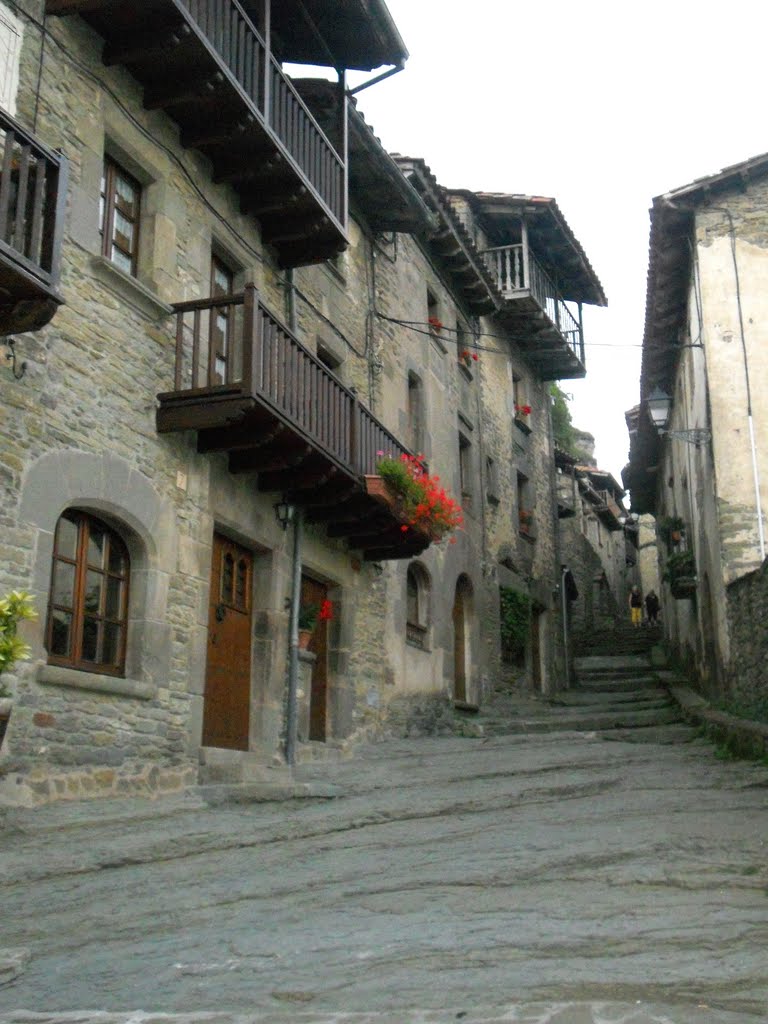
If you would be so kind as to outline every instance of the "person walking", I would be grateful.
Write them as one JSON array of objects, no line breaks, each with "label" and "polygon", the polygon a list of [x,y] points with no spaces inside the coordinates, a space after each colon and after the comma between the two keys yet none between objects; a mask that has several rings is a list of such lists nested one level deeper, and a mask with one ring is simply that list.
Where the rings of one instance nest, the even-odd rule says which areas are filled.
[{"label": "person walking", "polygon": [[660,608],[660,600],[652,588],[647,594],[645,598],[645,603],[646,613],[649,625],[658,625],[658,616]]},{"label": "person walking", "polygon": [[631,624],[635,627],[641,627],[642,621],[643,600],[639,589],[635,584],[631,589],[629,596],[629,605],[631,620]]}]

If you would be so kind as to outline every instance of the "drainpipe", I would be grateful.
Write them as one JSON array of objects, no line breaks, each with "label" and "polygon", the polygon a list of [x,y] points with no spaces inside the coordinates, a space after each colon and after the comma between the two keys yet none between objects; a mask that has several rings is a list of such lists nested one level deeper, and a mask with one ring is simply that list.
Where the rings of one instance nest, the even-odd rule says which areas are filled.
[{"label": "drainpipe", "polygon": [[285,754],[287,764],[292,767],[295,763],[297,735],[297,702],[299,659],[298,627],[301,585],[303,525],[302,509],[294,508],[292,518],[294,530],[294,538],[292,572],[292,583],[289,630],[290,634],[289,650],[288,697],[286,728],[286,737]]},{"label": "drainpipe", "polygon": [[567,565],[561,565],[560,589],[561,593],[561,611],[563,627],[564,658],[565,666],[565,675],[567,686],[570,687],[570,663],[569,640],[569,617],[568,600],[566,591],[565,580],[566,576],[569,571]]},{"label": "drainpipe", "polygon": [[[294,535],[292,566],[292,581],[290,601],[289,634],[288,699],[287,706],[285,755],[287,764],[292,767],[295,763],[297,734],[297,700],[299,665],[298,625],[301,589],[302,550],[303,534],[303,517],[302,510],[294,506],[291,513]],[[297,327],[296,300],[293,269],[287,269],[286,278],[289,329],[295,334]]]}]

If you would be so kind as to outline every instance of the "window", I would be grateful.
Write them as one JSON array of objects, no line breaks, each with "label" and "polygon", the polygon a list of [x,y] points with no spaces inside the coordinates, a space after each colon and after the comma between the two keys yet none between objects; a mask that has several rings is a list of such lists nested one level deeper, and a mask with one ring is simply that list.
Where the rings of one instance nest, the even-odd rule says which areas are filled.
[{"label": "window", "polygon": [[120,675],[124,674],[129,580],[129,559],[125,545],[118,535],[103,522],[87,513],[69,509],[60,516],[55,533],[47,634],[47,645],[50,662],[88,671]]},{"label": "window", "polygon": [[406,581],[406,642],[414,646],[424,649],[428,632],[429,602],[429,578],[425,570],[418,564],[408,566]]},{"label": "window", "polygon": [[136,276],[137,266],[141,185],[108,156],[104,162],[101,186],[100,213],[100,230],[102,237],[102,254],[128,274]]},{"label": "window", "polygon": [[534,538],[535,534],[533,520],[533,491],[531,483],[525,475],[517,473],[517,509],[519,532],[526,537]]},{"label": "window", "polygon": [[460,493],[465,500],[471,498],[472,492],[471,453],[471,442],[461,432],[459,435],[459,459]]},{"label": "window", "polygon": [[499,504],[499,491],[498,468],[496,461],[491,456],[486,456],[486,498],[491,504]]},{"label": "window", "polygon": [[[234,307],[230,305],[216,308],[212,312],[210,322],[211,343],[210,348],[211,358],[213,362],[213,383],[218,384],[224,383],[231,379],[232,371],[231,364],[233,353]],[[212,297],[227,296],[234,293],[234,273],[219,257],[213,255],[211,261],[211,280],[210,285]]]},{"label": "window", "polygon": [[16,98],[18,86],[20,54],[22,39],[22,23],[8,10],[4,6],[0,6],[0,106],[12,115],[16,115]]},{"label": "window", "polygon": [[423,397],[423,385],[421,380],[414,372],[409,372],[407,382],[407,443],[416,454],[420,453],[424,447],[424,420]]}]

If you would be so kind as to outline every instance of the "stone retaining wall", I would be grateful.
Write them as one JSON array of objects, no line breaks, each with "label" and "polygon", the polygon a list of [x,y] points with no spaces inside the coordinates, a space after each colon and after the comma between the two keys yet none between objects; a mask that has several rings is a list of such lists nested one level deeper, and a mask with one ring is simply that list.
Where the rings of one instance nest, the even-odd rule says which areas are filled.
[{"label": "stone retaining wall", "polygon": [[768,618],[768,560],[762,567],[730,584],[727,589],[727,608],[730,639],[730,657],[727,668],[726,678],[730,700],[745,711],[759,714],[764,720],[768,720],[768,633],[759,625],[765,623]]}]

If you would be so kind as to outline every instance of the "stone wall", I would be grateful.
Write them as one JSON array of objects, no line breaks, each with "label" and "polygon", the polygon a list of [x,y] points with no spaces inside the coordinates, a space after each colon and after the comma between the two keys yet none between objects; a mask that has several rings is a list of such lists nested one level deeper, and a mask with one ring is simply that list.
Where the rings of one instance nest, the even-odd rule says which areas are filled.
[{"label": "stone wall", "polygon": [[731,655],[726,672],[727,696],[733,709],[768,723],[768,633],[762,628],[756,628],[768,620],[768,560],[759,569],[730,584],[727,590],[728,620],[731,642]]}]

